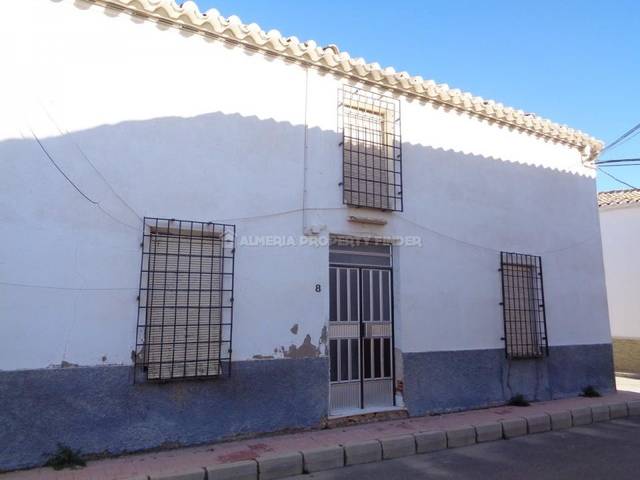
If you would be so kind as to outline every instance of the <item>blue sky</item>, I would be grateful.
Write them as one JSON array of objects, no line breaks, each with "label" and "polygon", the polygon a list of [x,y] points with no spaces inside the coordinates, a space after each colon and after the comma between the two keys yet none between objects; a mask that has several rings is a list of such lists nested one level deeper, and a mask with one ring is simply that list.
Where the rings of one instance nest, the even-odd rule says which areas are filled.
[{"label": "blue sky", "polygon": [[[264,30],[277,29],[284,35],[293,35],[302,40],[313,39],[321,45],[333,43],[351,54],[439,82],[528,111],[584,131],[609,143],[640,121],[640,2],[631,0],[600,1],[588,0],[551,1],[547,0],[523,1],[465,0],[447,1],[413,0],[395,1],[329,0],[321,1],[197,0],[200,9],[216,8],[223,16],[237,15],[246,23],[257,22]],[[640,157],[640,134],[627,143],[606,153],[602,159]],[[609,172],[635,186],[640,187],[640,166],[608,168]],[[599,191],[626,187],[599,173],[598,178]]]}]

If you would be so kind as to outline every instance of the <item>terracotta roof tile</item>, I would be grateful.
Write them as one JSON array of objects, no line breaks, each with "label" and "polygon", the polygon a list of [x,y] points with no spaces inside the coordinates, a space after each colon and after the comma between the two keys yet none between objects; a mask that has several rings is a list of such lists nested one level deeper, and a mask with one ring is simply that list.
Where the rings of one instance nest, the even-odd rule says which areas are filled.
[{"label": "terracotta roof tile", "polygon": [[278,55],[315,65],[358,80],[372,82],[399,92],[424,98],[432,102],[448,106],[532,133],[571,145],[581,150],[584,161],[592,161],[603,147],[603,143],[585,133],[520,110],[452,88],[445,84],[438,84],[433,81],[410,75],[406,72],[397,72],[391,67],[382,68],[378,63],[369,63],[361,58],[354,58],[334,45],[322,47],[311,40],[303,42],[294,37],[284,37],[276,29],[266,32],[254,23],[246,25],[236,16],[222,17],[215,8],[201,13],[194,1],[186,1],[180,6],[173,0],[86,0],[97,4],[128,11],[154,20],[172,24],[208,35],[243,44]]},{"label": "terracotta roof tile", "polygon": [[624,190],[618,190],[602,192],[598,192],[598,203],[599,207],[608,206],[628,205],[633,204],[640,204],[640,189],[626,189]]}]

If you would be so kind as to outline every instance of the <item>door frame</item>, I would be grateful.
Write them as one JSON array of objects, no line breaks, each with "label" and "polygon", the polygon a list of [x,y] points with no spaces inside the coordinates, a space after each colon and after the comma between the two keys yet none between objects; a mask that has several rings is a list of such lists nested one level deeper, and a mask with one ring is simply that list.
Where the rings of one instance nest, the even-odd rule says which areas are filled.
[{"label": "door frame", "polygon": [[[359,409],[364,411],[364,384],[365,380],[364,375],[364,331],[366,322],[363,321],[363,305],[362,282],[363,270],[375,270],[388,271],[390,276],[389,280],[390,284],[390,306],[391,342],[390,360],[391,360],[391,384],[392,407],[396,407],[396,378],[395,345],[395,316],[394,285],[392,244],[388,244],[390,248],[391,266],[387,267],[381,266],[361,265],[355,264],[329,263],[329,269],[336,268],[357,269],[358,273],[358,315],[359,333],[358,337],[359,355],[359,368],[360,402]],[[329,325],[340,322],[332,322],[329,318]],[[329,385],[331,389],[331,378],[329,375]],[[331,396],[328,401],[331,405]],[[329,356],[332,355],[329,348]],[[329,295],[331,295],[330,288]],[[331,337],[327,339],[330,341]]]}]

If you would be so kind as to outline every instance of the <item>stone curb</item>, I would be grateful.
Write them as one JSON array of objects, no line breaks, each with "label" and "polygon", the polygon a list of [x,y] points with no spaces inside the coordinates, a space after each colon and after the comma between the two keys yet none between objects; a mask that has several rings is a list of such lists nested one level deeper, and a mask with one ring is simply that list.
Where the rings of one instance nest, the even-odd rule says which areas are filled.
[{"label": "stone curb", "polygon": [[628,408],[626,403],[618,403],[609,405],[610,417],[611,419],[622,418],[628,416],[629,414]]},{"label": "stone curb", "polygon": [[152,475],[148,478],[151,480],[205,480],[205,472],[204,468],[195,468],[181,473],[177,473],[166,475]]},{"label": "stone curb", "polygon": [[305,473],[310,473],[343,467],[344,465],[345,452],[343,447],[339,446],[333,446],[331,447],[326,447],[304,451],[301,452],[303,459],[303,469]]},{"label": "stone curb", "polygon": [[346,466],[382,461],[382,446],[378,440],[371,440],[362,442],[345,444],[343,446]]},{"label": "stone curb", "polygon": [[248,460],[233,463],[216,465],[206,468],[207,474],[207,480],[256,480],[258,477],[258,463],[254,460]]},{"label": "stone curb", "polygon": [[446,432],[442,431],[433,431],[431,432],[423,432],[415,434],[414,435],[416,443],[416,453],[427,453],[445,449],[447,448],[447,439]]},{"label": "stone curb", "polygon": [[582,407],[584,408],[579,408],[571,410],[572,424],[574,426],[586,425],[592,423],[592,412],[590,407]]},{"label": "stone curb", "polygon": [[414,435],[402,435],[404,436],[393,437],[379,440],[382,446],[382,451],[383,459],[390,459],[413,455],[416,453],[416,444]]},{"label": "stone curb", "polygon": [[527,423],[527,430],[528,434],[532,434],[546,432],[551,430],[551,419],[549,415],[545,413],[540,414],[536,414],[527,416],[524,417]]},{"label": "stone curb", "polygon": [[562,411],[560,412],[554,412],[548,414],[550,418],[551,422],[551,426],[552,430],[559,430],[571,428],[573,425],[572,420],[572,416],[570,411]]},{"label": "stone curb", "polygon": [[526,415],[521,418],[515,418],[471,426],[459,427],[444,431],[429,431],[406,435],[339,445],[283,454],[262,457],[252,460],[216,465],[204,468],[196,468],[180,473],[138,477],[129,480],[211,480],[269,480],[338,468],[345,466],[375,462],[412,455],[471,445],[479,443],[562,429],[631,416],[640,416],[640,400],[621,403],[596,405],[557,412]]},{"label": "stone curb", "polygon": [[476,443],[476,430],[472,425],[467,427],[462,427],[449,430],[446,431],[447,443],[447,448],[453,448],[471,445]]},{"label": "stone curb", "polygon": [[593,406],[591,408],[592,415],[592,419],[594,423],[606,421],[610,420],[609,409],[608,405],[599,405]]},{"label": "stone curb", "polygon": [[476,438],[477,443],[480,443],[492,441],[501,440],[503,437],[502,423],[496,422],[494,423],[490,423],[480,424],[475,426]]},{"label": "stone curb", "polygon": [[291,476],[299,475],[303,473],[303,458],[300,452],[261,457],[257,457],[258,469],[258,477],[262,480],[268,480],[281,478]]},{"label": "stone curb", "polygon": [[525,435],[528,433],[527,426],[527,422],[525,418],[515,418],[502,421],[503,434],[505,439],[513,438]]},{"label": "stone curb", "polygon": [[628,411],[628,415],[631,416],[640,416],[640,400],[636,401],[627,402]]}]

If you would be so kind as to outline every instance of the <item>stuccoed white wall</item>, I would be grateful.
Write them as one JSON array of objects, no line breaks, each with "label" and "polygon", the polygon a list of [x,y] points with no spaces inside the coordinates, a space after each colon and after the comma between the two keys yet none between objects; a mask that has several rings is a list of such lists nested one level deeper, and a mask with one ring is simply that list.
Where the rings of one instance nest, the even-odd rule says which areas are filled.
[{"label": "stuccoed white wall", "polygon": [[600,220],[602,232],[602,239],[611,330],[614,337],[631,338],[640,338],[640,297],[639,293],[640,284],[638,272],[640,272],[640,256],[637,251],[637,240],[640,234],[640,206],[622,206],[620,207],[604,207],[600,209]]},{"label": "stuccoed white wall", "polygon": [[[297,241],[305,226],[319,228],[321,240],[330,234],[420,236],[423,246],[395,248],[396,346],[404,351],[452,350],[502,347],[502,313],[500,309],[499,249],[543,255],[549,338],[552,345],[603,343],[610,341],[593,174],[582,166],[579,151],[408,98],[401,98],[405,211],[393,213],[347,209],[341,204],[341,148],[336,130],[338,77],[77,1],[28,0],[14,6],[28,22],[9,22],[0,32],[2,64],[7,73],[0,114],[0,234],[4,240],[0,255],[0,338],[6,339],[0,352],[0,369],[39,368],[64,361],[84,365],[130,362],[136,326],[141,230],[139,218],[117,198],[122,197],[139,215],[235,223],[239,236],[292,236]],[[237,249],[233,357],[237,360],[281,354],[281,348],[301,344],[307,334],[317,346],[328,318],[328,247],[259,247],[240,244]],[[117,222],[80,196],[50,164],[31,135],[33,130],[66,173]],[[355,213],[387,219],[385,227],[360,226],[346,220]],[[107,184],[82,155],[94,164]],[[298,323],[297,335],[289,330]]]}]

